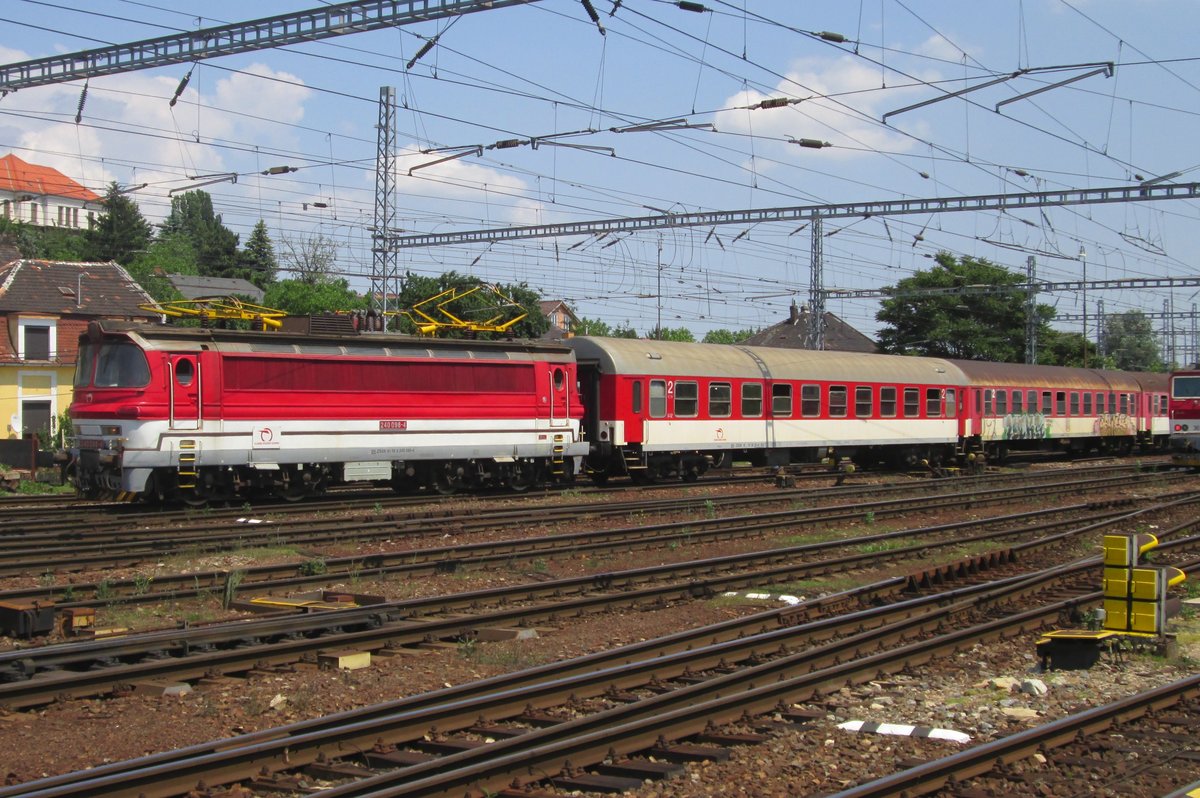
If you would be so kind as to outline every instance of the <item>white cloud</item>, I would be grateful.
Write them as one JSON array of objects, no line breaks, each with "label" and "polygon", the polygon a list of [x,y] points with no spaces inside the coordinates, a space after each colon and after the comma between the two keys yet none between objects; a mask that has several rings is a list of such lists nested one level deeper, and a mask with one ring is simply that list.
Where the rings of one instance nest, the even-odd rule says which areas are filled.
[{"label": "white cloud", "polygon": [[[453,215],[479,218],[483,222],[523,225],[544,223],[542,203],[529,197],[532,192],[530,184],[521,178],[478,162],[472,155],[415,171],[410,178],[407,171],[414,166],[435,161],[448,153],[420,154],[416,146],[401,148],[397,171],[397,184],[400,194],[418,194],[436,201],[445,200],[456,203]],[[495,202],[487,202],[488,191],[493,193]],[[472,204],[467,209],[462,206],[463,202]]]}]

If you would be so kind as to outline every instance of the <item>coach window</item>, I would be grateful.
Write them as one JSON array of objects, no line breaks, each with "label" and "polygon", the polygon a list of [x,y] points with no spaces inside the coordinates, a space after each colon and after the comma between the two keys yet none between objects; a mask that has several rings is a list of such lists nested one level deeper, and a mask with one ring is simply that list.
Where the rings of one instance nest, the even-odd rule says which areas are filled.
[{"label": "coach window", "polygon": [[674,416],[679,417],[696,417],[698,409],[698,383],[691,381],[678,381],[675,388]]},{"label": "coach window", "polygon": [[788,418],[792,416],[793,412],[792,385],[788,384],[783,384],[777,383],[772,385],[772,416],[778,418]]},{"label": "coach window", "polygon": [[1128,414],[1129,410],[1128,395],[1124,393],[1120,393],[1120,408],[1119,412],[1122,414]]},{"label": "coach window", "polygon": [[1096,393],[1096,413],[1101,415],[1106,413],[1105,394],[1103,393]]},{"label": "coach window", "polygon": [[820,407],[821,389],[819,385],[802,385],[801,390],[802,414],[805,417],[816,417],[820,415]]},{"label": "coach window", "polygon": [[666,382],[663,380],[651,380],[649,388],[649,413],[651,418],[665,418],[667,409],[666,394]]},{"label": "coach window", "polygon": [[1023,392],[1020,390],[1014,390],[1012,396],[1012,414],[1019,414],[1023,413]]},{"label": "coach window", "polygon": [[904,391],[904,413],[905,417],[913,418],[919,417],[920,411],[920,393],[918,388],[906,388]]},{"label": "coach window", "polygon": [[758,417],[762,415],[762,385],[759,383],[743,383],[741,387],[741,413],[742,417]]},{"label": "coach window", "polygon": [[846,386],[829,386],[829,413],[831,417],[845,418],[847,414],[847,404],[848,394]]},{"label": "coach window", "polygon": [[711,417],[729,417],[731,413],[731,385],[728,383],[711,383],[709,387],[709,413]]},{"label": "coach window", "polygon": [[956,401],[956,390],[951,388],[945,390],[945,416],[948,418],[952,418],[956,417],[956,412],[957,408]]},{"label": "coach window", "polygon": [[640,379],[632,383],[631,412],[638,414],[642,413],[643,393],[643,384]]},{"label": "coach window", "polygon": [[988,389],[984,391],[984,395],[983,416],[989,416],[993,415],[994,403],[994,389]]},{"label": "coach window", "polygon": [[1027,394],[1027,411],[1031,413],[1037,413],[1039,410],[1038,406],[1037,391],[1031,390]]},{"label": "coach window", "polygon": [[1055,414],[1061,416],[1066,416],[1066,391],[1058,391],[1055,395]]},{"label": "coach window", "polygon": [[927,388],[925,394],[926,416],[932,418],[940,417],[942,414],[942,405],[941,390],[938,388]]},{"label": "coach window", "polygon": [[1070,394],[1070,414],[1077,417],[1080,413],[1080,400],[1078,392],[1072,391]]},{"label": "coach window", "polygon": [[897,389],[894,387],[881,387],[880,392],[880,417],[891,418],[896,416],[897,400]]},{"label": "coach window", "polygon": [[872,415],[873,395],[873,389],[869,386],[857,386],[855,393],[855,416],[859,418],[867,418]]},{"label": "coach window", "polygon": [[1052,393],[1048,391],[1043,391],[1041,399],[1041,412],[1046,415],[1050,415],[1052,411]]},{"label": "coach window", "polygon": [[1084,415],[1092,415],[1093,411],[1092,402],[1093,398],[1091,392],[1085,392],[1082,397],[1082,407]]},{"label": "coach window", "polygon": [[1001,416],[1006,416],[1008,413],[1008,389],[999,389],[996,394],[996,415]]}]

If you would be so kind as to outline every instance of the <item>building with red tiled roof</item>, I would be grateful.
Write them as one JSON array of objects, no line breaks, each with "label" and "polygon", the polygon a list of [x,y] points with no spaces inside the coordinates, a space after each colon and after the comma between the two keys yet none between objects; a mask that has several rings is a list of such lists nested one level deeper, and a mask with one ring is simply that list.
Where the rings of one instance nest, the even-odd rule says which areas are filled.
[{"label": "building with red tiled roof", "polygon": [[36,431],[43,435],[55,432],[58,416],[65,411],[70,402],[79,337],[94,318],[155,321],[159,315],[139,307],[154,301],[116,262],[95,263],[49,261],[21,259],[0,266],[0,425],[0,438],[17,438]]},{"label": "building with red tiled roof", "polygon": [[[749,337],[744,343],[750,345],[783,348],[810,349],[809,335],[810,319],[808,307],[800,308],[794,303],[790,306],[788,319],[767,328]],[[878,348],[874,341],[849,325],[833,313],[824,313],[825,330],[825,349],[832,351],[865,352],[877,352]]]},{"label": "building with red tiled roof", "polygon": [[542,339],[557,340],[572,337],[574,329],[579,324],[579,319],[567,303],[561,300],[543,300],[539,302],[542,314],[549,320],[550,326],[547,332],[542,335]]},{"label": "building with red tiled roof", "polygon": [[11,154],[0,157],[0,217],[39,226],[86,229],[99,211],[101,197],[54,168],[29,163]]}]

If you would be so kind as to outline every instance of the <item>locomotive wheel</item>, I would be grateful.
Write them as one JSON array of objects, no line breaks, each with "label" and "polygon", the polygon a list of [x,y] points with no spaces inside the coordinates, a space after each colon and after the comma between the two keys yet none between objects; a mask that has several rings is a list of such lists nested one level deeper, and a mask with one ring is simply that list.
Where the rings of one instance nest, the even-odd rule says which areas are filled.
[{"label": "locomotive wheel", "polygon": [[536,467],[531,463],[515,463],[510,473],[509,488],[515,492],[525,492],[536,483]]}]

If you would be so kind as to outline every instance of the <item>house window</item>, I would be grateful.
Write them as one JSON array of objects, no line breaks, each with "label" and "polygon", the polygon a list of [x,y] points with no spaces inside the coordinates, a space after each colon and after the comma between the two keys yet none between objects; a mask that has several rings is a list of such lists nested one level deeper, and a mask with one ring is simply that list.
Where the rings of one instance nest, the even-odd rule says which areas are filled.
[{"label": "house window", "polygon": [[39,208],[35,201],[30,204],[30,224],[38,224],[38,212]]},{"label": "house window", "polygon": [[12,219],[12,204],[11,200],[0,201],[0,211],[5,219]]},{"label": "house window", "polygon": [[754,417],[758,417],[762,415],[762,385],[759,383],[743,383],[741,387],[741,415],[747,418]]},{"label": "house window", "polygon": [[22,359],[43,361],[50,360],[53,346],[51,325],[44,323],[29,323],[21,322],[19,337],[21,355]]}]

